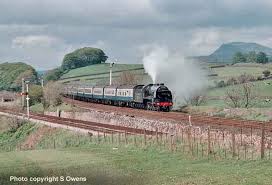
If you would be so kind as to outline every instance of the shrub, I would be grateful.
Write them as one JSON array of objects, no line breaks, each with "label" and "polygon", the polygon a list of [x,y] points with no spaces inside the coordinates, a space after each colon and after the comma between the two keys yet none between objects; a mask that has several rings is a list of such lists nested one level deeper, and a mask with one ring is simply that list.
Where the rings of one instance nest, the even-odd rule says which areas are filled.
[{"label": "shrub", "polygon": [[231,78],[227,80],[226,85],[233,85],[238,84],[238,81],[235,77],[231,77]]},{"label": "shrub", "polygon": [[29,89],[29,93],[30,103],[32,105],[38,103],[40,103],[42,99],[43,95],[43,91],[41,86],[37,85],[31,85]]},{"label": "shrub", "polygon": [[258,80],[263,80],[263,77],[262,76],[258,76],[257,79]]},{"label": "shrub", "polygon": [[265,77],[266,77],[270,76],[271,72],[268,70],[267,70],[263,71],[264,78]]},{"label": "shrub", "polygon": [[240,75],[237,79],[240,84],[245,83],[252,81],[255,81],[255,77],[253,75],[247,74],[244,74]]},{"label": "shrub", "polygon": [[225,87],[226,85],[224,81],[222,80],[217,83],[217,87],[221,88],[219,87]]}]

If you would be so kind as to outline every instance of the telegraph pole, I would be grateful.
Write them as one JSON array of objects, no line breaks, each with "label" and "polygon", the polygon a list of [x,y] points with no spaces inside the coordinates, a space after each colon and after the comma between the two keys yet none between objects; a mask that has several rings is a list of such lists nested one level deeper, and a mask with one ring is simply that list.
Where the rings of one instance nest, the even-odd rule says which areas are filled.
[{"label": "telegraph pole", "polygon": [[25,91],[24,93],[25,89],[25,86],[24,81],[25,83],[24,78],[22,78],[22,107],[24,108],[25,103],[23,102],[25,102],[24,99],[25,97],[24,95]]},{"label": "telegraph pole", "polygon": [[112,68],[114,64],[114,62],[111,62],[110,65],[110,85],[112,85]]},{"label": "telegraph pole", "polygon": [[29,120],[30,115],[29,104],[29,100],[30,100],[29,96],[28,92],[29,94],[29,85],[28,87],[29,83],[27,80],[26,85],[26,93],[27,107],[27,116]]}]

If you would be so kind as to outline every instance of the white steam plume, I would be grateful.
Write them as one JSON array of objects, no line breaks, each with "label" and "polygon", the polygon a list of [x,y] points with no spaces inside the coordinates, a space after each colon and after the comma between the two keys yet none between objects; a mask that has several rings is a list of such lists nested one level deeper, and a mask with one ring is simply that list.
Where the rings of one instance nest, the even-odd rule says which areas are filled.
[{"label": "white steam plume", "polygon": [[200,94],[207,84],[206,73],[197,63],[193,62],[185,61],[184,57],[179,55],[170,53],[168,48],[156,46],[145,56],[144,55],[143,61],[144,67],[147,73],[149,74],[153,81],[153,83],[165,83],[172,92],[174,97],[175,103],[176,107],[185,103],[185,99],[187,99],[200,93]]},{"label": "white steam plume", "polygon": [[143,58],[143,63],[145,70],[150,76],[153,82],[154,83],[158,82],[156,80],[157,76],[160,71],[161,64],[164,64],[166,60],[167,61],[169,57],[168,54],[168,50],[164,48],[160,47],[155,47],[150,53]]}]

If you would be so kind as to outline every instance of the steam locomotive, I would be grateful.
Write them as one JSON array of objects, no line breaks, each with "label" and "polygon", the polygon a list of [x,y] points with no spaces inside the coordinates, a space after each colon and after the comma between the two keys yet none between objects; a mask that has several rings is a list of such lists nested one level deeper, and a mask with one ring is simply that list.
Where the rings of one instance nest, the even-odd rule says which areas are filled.
[{"label": "steam locomotive", "polygon": [[172,98],[172,94],[170,90],[163,84],[150,84],[148,85],[132,85],[110,86],[104,86],[82,87],[67,87],[64,96],[78,100],[89,102],[101,103],[110,105],[131,107],[134,108],[138,108],[157,111],[170,111],[173,105]]}]

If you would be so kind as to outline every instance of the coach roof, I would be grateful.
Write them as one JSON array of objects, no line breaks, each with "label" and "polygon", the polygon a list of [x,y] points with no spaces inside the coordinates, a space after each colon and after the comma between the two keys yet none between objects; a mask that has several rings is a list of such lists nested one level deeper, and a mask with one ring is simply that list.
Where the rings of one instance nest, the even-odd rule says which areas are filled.
[{"label": "coach roof", "polygon": [[138,86],[136,85],[123,85],[116,87],[119,89],[134,89],[134,87]]}]

